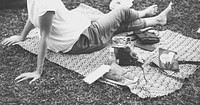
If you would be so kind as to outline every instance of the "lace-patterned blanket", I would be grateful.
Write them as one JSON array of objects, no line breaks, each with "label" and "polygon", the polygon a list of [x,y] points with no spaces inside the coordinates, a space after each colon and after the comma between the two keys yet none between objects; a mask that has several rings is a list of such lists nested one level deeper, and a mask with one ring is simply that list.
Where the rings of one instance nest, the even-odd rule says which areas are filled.
[{"label": "lace-patterned blanket", "polygon": [[[112,69],[109,73],[105,75],[106,80],[112,83],[117,84],[124,85],[129,87],[132,93],[137,94],[140,98],[155,97],[166,95],[175,91],[181,88],[183,84],[179,79],[184,79],[189,77],[189,75],[193,74],[199,66],[186,64],[179,66],[181,72],[175,73],[166,71],[168,75],[161,73],[159,69],[148,66],[150,65],[145,65],[143,70],[139,67],[135,66],[131,66],[123,67],[120,69],[115,65],[117,69]],[[178,60],[200,61],[200,40],[190,38],[168,30],[159,32],[159,37],[161,37],[160,43],[156,44],[157,49],[152,52],[145,51],[138,48],[138,50],[142,57],[146,59],[146,62],[154,61],[157,57],[158,52],[158,48],[162,48],[167,49],[178,52]],[[108,55],[109,49],[107,47],[99,51],[89,54],[71,55],[51,52],[53,51],[48,51],[46,58],[50,61],[55,63],[59,65],[74,71],[84,76],[88,75],[90,73],[108,61]],[[38,50],[39,33],[39,29],[33,29],[29,34],[27,40],[19,43],[21,47],[34,54],[37,54]],[[95,20],[101,18],[104,14],[98,10],[84,4],[80,4],[77,8],[72,11],[80,12],[86,15]]]}]

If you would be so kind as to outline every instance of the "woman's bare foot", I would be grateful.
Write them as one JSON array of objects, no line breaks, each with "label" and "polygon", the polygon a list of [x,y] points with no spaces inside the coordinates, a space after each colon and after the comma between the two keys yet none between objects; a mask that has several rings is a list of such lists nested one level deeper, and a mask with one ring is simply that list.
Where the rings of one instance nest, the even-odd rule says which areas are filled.
[{"label": "woman's bare foot", "polygon": [[140,19],[141,18],[146,17],[150,17],[156,15],[158,10],[158,6],[156,5],[151,5],[153,6],[148,7],[144,10],[138,12],[139,14]]},{"label": "woman's bare foot", "polygon": [[161,25],[165,25],[167,22],[167,17],[168,13],[172,10],[172,6],[173,4],[171,1],[167,8],[163,11],[157,16],[156,17],[157,22]]},{"label": "woman's bare foot", "polygon": [[154,16],[157,14],[158,10],[158,6],[157,5],[153,5],[149,7],[148,7],[144,10],[145,14],[145,17],[149,17]]}]

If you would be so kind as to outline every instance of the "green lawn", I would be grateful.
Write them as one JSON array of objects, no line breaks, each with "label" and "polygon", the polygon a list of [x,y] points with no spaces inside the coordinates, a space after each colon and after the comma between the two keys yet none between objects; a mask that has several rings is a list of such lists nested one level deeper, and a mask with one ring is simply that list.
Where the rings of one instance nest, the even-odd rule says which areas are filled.
[{"label": "green lawn", "polygon": [[[0,105],[39,105],[37,104],[46,105],[64,105],[81,105],[79,104],[88,105],[92,104],[97,105],[103,105],[107,104],[114,105],[200,105],[200,73],[199,69],[192,75],[188,79],[189,82],[185,83],[181,89],[169,95],[156,98],[151,98],[143,99],[132,93],[126,88],[116,87],[100,82],[96,82],[90,86],[82,81],[84,77],[76,73],[66,69],[48,61],[45,61],[44,69],[45,69],[41,79],[40,79],[31,85],[28,84],[29,81],[25,81],[17,84],[14,80],[15,77],[24,72],[31,71],[35,70],[36,66],[36,56],[24,50],[18,46],[10,46],[8,47],[0,45]],[[169,23],[165,26],[159,26],[155,28],[159,30],[164,30],[168,29],[182,34],[191,37],[200,39],[200,36],[195,33],[200,26],[200,0],[173,0],[174,3],[173,10],[169,16]],[[18,9],[10,9],[0,10],[0,41],[9,36],[19,34],[22,30],[24,25],[27,18],[27,10],[24,8],[20,8]],[[81,2],[96,8],[105,13],[109,12],[108,4],[110,0],[63,0],[65,3],[67,8],[70,9],[74,8]],[[159,7],[160,11],[164,9],[168,4],[171,0],[135,0],[133,7],[139,10],[156,3]]]}]

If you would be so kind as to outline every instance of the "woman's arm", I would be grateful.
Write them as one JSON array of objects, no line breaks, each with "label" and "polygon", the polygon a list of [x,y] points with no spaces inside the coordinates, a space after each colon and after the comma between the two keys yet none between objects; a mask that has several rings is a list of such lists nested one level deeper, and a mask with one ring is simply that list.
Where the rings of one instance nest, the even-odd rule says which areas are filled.
[{"label": "woman's arm", "polygon": [[36,71],[37,71],[41,74],[42,74],[44,61],[47,49],[47,39],[50,35],[52,25],[53,15],[54,17],[54,12],[50,11],[47,12],[47,13],[40,17],[39,21],[40,25],[40,31],[41,37],[39,45],[39,49],[37,61],[37,66]]},{"label": "woman's arm", "polygon": [[41,38],[39,44],[39,48],[37,60],[37,67],[35,71],[33,72],[24,73],[18,76],[15,80],[19,80],[16,82],[18,82],[31,78],[30,84],[41,77],[41,75],[43,72],[43,67],[46,53],[47,49],[47,39],[50,35],[52,24],[53,17],[55,13],[53,11],[49,11],[47,12],[42,16],[40,16],[39,21],[40,26],[40,30]]},{"label": "woman's arm", "polygon": [[28,34],[34,27],[34,26],[29,19],[26,21],[26,23],[22,32],[20,36],[21,38],[21,40],[25,40],[25,39]]}]

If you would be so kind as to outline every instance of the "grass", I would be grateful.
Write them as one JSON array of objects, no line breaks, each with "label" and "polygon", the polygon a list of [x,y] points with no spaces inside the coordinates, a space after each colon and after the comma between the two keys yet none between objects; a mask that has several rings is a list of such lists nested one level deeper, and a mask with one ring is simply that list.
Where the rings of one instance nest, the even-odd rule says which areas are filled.
[{"label": "grass", "polygon": [[[25,81],[17,84],[13,79],[21,73],[35,70],[36,66],[36,55],[31,54],[18,46],[12,46],[8,47],[0,45],[0,105],[39,105],[37,104],[45,105],[81,105],[88,105],[92,104],[97,105],[103,105],[107,104],[112,105],[200,105],[200,73],[199,69],[192,75],[188,79],[189,82],[185,83],[181,89],[177,91],[166,96],[159,97],[155,98],[149,98],[143,99],[132,93],[126,88],[119,88],[106,84],[100,82],[96,82],[90,86],[82,81],[83,78],[84,77],[74,72],[55,64],[45,60],[44,71],[41,79],[40,79],[31,85],[28,84],[29,81]],[[182,34],[186,36],[195,38],[199,39],[200,37],[196,32],[200,25],[200,0],[173,0],[174,3],[173,10],[169,16],[169,21],[167,25],[162,27],[155,27],[159,30],[164,30],[168,29]],[[24,8],[20,8],[18,9],[10,9],[0,10],[0,41],[7,37],[18,34],[22,31],[24,25],[27,18],[27,10]],[[68,9],[73,9],[81,2],[96,8],[105,13],[110,12],[108,7],[110,0],[63,0],[63,1]],[[139,10],[156,3],[159,7],[160,11],[164,9],[171,0],[135,0],[133,7]]]}]

